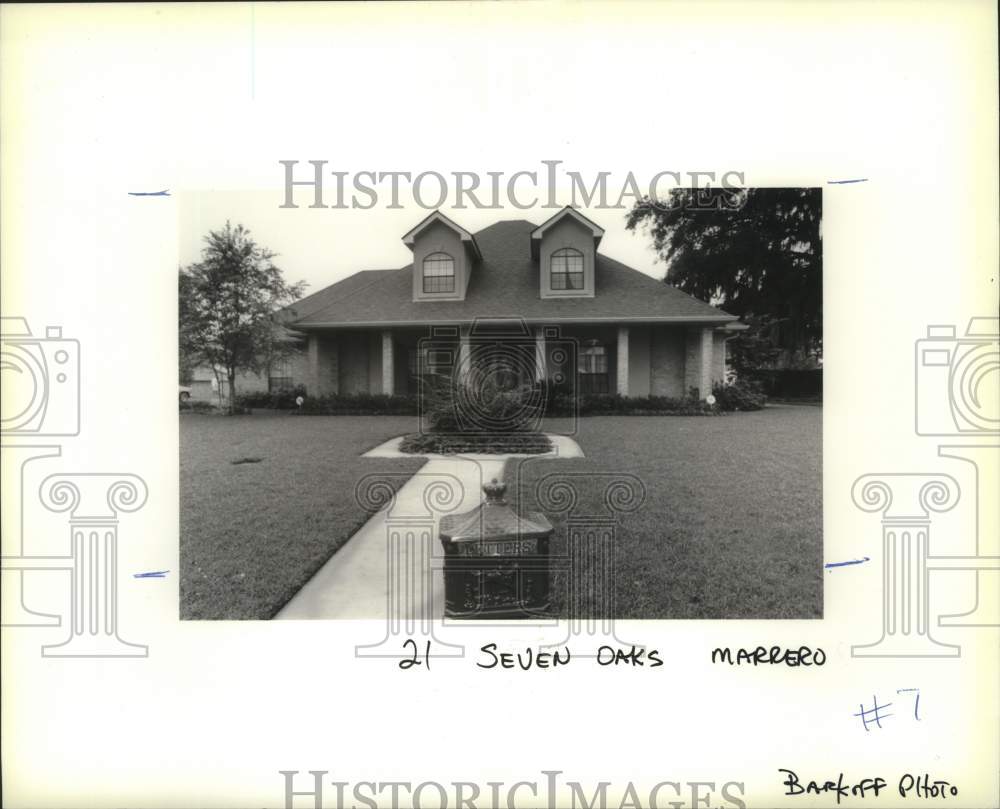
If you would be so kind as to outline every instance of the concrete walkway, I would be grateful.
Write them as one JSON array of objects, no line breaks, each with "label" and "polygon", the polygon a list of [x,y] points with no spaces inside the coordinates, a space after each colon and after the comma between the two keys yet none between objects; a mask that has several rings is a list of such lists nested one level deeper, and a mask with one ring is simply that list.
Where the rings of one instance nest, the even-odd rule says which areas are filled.
[{"label": "concrete walkway", "polygon": [[[391,501],[367,521],[276,615],[276,619],[385,619],[410,625],[442,618],[444,605],[444,584],[440,561],[443,552],[437,535],[440,516],[470,510],[482,502],[482,485],[495,478],[502,479],[504,463],[508,458],[583,458],[579,445],[567,436],[548,435],[554,449],[542,455],[498,455],[482,454],[446,455],[426,454],[428,462],[396,492]],[[362,457],[415,457],[398,451],[403,437],[397,437],[365,453]]]}]

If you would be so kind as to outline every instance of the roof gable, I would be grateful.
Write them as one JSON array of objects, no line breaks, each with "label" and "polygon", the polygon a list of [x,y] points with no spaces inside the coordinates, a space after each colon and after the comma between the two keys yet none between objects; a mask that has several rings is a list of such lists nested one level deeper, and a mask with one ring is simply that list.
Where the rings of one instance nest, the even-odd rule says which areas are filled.
[{"label": "roof gable", "polygon": [[564,219],[569,218],[581,225],[590,232],[594,240],[595,251],[604,234],[604,229],[583,215],[573,207],[566,206],[531,232],[531,247],[532,255],[537,259],[540,244],[545,232]]},{"label": "roof gable", "polygon": [[396,270],[366,271],[339,282],[290,307],[300,311],[293,324],[299,329],[385,325],[466,323],[485,318],[520,318],[533,323],[588,322],[662,322],[722,324],[734,322],[738,318],[607,256],[596,253],[594,298],[541,299],[538,284],[538,263],[531,255],[531,236],[538,226],[526,220],[506,220],[494,224],[474,234],[484,257],[471,277],[464,301],[413,301],[411,291],[412,264]]},{"label": "roof gable", "polygon": [[435,223],[440,222],[455,232],[476,258],[482,259],[479,247],[473,234],[461,227],[439,211],[434,211],[426,217],[412,229],[402,237],[403,243],[412,250],[419,234]]}]

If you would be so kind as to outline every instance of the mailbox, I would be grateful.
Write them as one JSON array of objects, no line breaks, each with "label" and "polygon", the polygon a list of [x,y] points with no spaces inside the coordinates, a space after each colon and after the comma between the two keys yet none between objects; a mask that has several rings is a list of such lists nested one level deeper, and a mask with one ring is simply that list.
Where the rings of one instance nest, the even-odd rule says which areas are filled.
[{"label": "mailbox", "polygon": [[485,501],[472,511],[442,517],[440,525],[440,538],[444,549],[445,617],[494,619],[507,618],[524,618],[545,613],[549,605],[550,582],[549,546],[553,526],[541,513],[518,514],[505,500],[506,485],[495,480],[483,486]]}]

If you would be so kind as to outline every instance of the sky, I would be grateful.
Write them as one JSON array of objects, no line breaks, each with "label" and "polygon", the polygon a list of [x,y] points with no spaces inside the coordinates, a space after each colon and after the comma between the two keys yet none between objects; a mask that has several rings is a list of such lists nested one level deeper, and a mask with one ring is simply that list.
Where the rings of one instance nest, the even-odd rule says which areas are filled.
[{"label": "sky", "polygon": [[[311,189],[296,189],[296,209],[280,208],[285,196],[280,188],[246,191],[184,191],[177,193],[179,228],[179,257],[182,267],[199,259],[207,232],[222,227],[227,220],[247,226],[256,242],[278,254],[275,262],[289,282],[307,281],[307,295],[362,270],[399,268],[411,262],[412,256],[401,237],[429,213],[413,203],[401,209],[387,209],[390,197],[380,196],[378,205],[370,209],[310,209]],[[626,209],[599,209],[593,205],[580,211],[606,230],[599,251],[654,277],[664,278],[665,266],[652,249],[650,237],[641,231],[632,232],[625,229]],[[510,219],[526,219],[540,225],[557,211],[539,206],[524,211],[511,207],[496,209],[454,208],[453,204],[440,208],[449,218],[473,233],[495,222]],[[613,177],[608,180],[609,197],[617,197],[620,183]],[[560,191],[556,198],[561,203],[571,201],[569,191]]]}]

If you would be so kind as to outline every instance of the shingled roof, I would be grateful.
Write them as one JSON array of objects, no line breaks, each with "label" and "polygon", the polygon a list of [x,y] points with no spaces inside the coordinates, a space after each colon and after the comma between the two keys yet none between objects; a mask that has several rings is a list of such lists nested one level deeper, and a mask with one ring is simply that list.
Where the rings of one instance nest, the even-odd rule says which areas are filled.
[{"label": "shingled roof", "polygon": [[536,225],[523,219],[498,222],[474,234],[483,258],[473,269],[464,301],[412,301],[412,264],[396,270],[372,270],[360,272],[317,292],[288,307],[288,325],[298,329],[359,326],[466,323],[479,319],[519,318],[536,323],[573,322],[668,321],[725,324],[738,318],[598,252],[595,267],[595,296],[591,298],[540,298],[539,263],[531,257],[530,236]]}]

